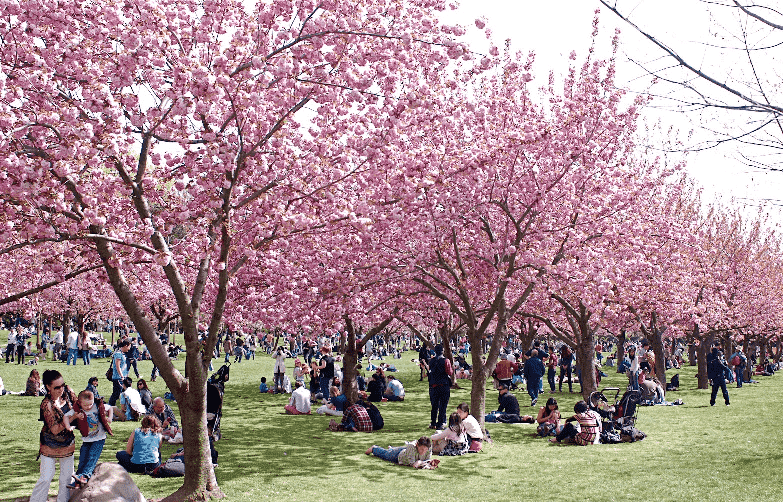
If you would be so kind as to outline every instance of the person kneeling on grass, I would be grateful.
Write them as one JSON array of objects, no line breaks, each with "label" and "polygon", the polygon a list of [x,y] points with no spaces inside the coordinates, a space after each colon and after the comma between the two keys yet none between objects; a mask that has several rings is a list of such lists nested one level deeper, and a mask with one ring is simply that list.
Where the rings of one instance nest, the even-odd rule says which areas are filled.
[{"label": "person kneeling on grass", "polygon": [[364,452],[368,455],[373,455],[382,459],[402,465],[423,469],[434,469],[439,463],[438,459],[431,460],[432,448],[432,440],[428,437],[422,436],[414,443],[408,443],[404,446],[392,447],[385,449],[374,445]]},{"label": "person kneeling on grass", "polygon": [[289,404],[284,407],[286,413],[291,415],[310,414],[311,412],[310,399],[310,391],[305,388],[302,381],[296,380],[295,383],[295,389],[292,393]]}]

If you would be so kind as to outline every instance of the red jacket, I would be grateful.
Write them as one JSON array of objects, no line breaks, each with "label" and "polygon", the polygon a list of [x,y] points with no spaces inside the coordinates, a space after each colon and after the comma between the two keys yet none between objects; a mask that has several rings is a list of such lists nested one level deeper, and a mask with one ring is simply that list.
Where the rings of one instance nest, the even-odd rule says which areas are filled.
[{"label": "red jacket", "polygon": [[[113,433],[105,411],[104,402],[102,398],[95,401],[98,411],[99,420],[108,434],[113,436]],[[89,433],[89,425],[86,416],[77,420],[77,425],[82,436],[87,436]],[[74,402],[73,408],[75,415],[83,411],[79,402],[78,399]]]}]

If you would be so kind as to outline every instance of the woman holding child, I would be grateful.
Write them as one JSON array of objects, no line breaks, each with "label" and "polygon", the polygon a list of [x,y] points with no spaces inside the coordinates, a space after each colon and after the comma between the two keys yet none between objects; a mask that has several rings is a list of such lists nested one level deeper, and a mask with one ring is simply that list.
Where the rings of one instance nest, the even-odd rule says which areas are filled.
[{"label": "woman holding child", "polygon": [[71,420],[75,420],[74,414],[66,418],[66,414],[72,409],[76,400],[75,395],[65,384],[62,376],[57,370],[46,370],[43,374],[43,383],[46,389],[46,394],[40,406],[39,421],[43,422],[40,438],[39,454],[40,462],[40,476],[30,496],[30,502],[46,502],[48,498],[49,485],[54,476],[56,463],[60,462],[60,472],[57,502],[67,502],[69,498],[69,492],[67,485],[74,471],[75,438],[71,424]]}]

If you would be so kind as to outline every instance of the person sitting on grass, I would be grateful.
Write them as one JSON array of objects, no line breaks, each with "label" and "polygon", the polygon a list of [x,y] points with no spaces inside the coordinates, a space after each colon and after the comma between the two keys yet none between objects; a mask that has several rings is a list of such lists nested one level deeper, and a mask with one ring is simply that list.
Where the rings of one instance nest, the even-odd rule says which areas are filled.
[{"label": "person sitting on grass", "polygon": [[373,432],[373,423],[366,409],[358,403],[354,403],[344,410],[342,422],[338,424],[333,418],[330,422],[329,429],[333,431]]},{"label": "person sitting on grass", "polygon": [[26,396],[30,396],[37,397],[45,395],[38,370],[32,369],[26,383],[26,388],[24,392],[19,395]]},{"label": "person sitting on grass", "polygon": [[259,389],[260,393],[268,393],[269,389],[266,382],[267,381],[266,377],[262,377],[260,382]]},{"label": "person sitting on grass", "polygon": [[519,414],[520,410],[518,402],[515,396],[509,392],[509,387],[505,384],[500,384],[499,388],[498,403],[498,409],[492,413],[498,422],[509,423],[534,423],[533,417],[528,415],[520,416]]},{"label": "person sitting on grass", "polygon": [[433,453],[441,455],[457,456],[467,453],[469,448],[469,443],[461,417],[459,413],[455,412],[449,416],[447,428],[431,436]]},{"label": "person sitting on grass", "polygon": [[[593,444],[597,442],[601,432],[601,419],[597,412],[590,410],[586,402],[582,400],[578,402],[574,405],[574,409],[575,415],[567,419],[564,427],[555,437],[550,439],[551,442],[559,443],[567,439],[578,445],[586,445]],[[573,421],[579,422],[579,430],[574,426]]]},{"label": "person sitting on grass", "polygon": [[366,450],[365,454],[375,456],[387,461],[393,462],[398,464],[421,469],[432,469],[438,466],[439,460],[435,459],[431,461],[432,447],[432,440],[428,437],[422,436],[414,443],[408,443],[404,446],[392,447],[385,449],[374,445]]},{"label": "person sitting on grass", "polygon": [[462,402],[457,407],[456,412],[460,417],[467,436],[468,442],[478,441],[481,442],[484,440],[484,434],[476,418],[470,414],[468,403]]},{"label": "person sitting on grass", "polygon": [[121,383],[123,389],[120,395],[120,407],[113,406],[113,413],[116,421],[137,421],[140,416],[144,415],[147,411],[142,402],[141,397],[138,391],[132,387],[132,379],[126,376]]},{"label": "person sitting on grass", "polygon": [[369,395],[368,400],[372,402],[381,402],[383,398],[384,392],[384,387],[381,375],[377,373],[373,373],[367,387],[367,391]]},{"label": "person sitting on grass", "polygon": [[292,415],[311,414],[310,399],[310,391],[305,388],[302,381],[297,380],[295,383],[295,389],[292,394],[288,404],[284,408],[286,413]]},{"label": "person sitting on grass", "polygon": [[383,396],[382,401],[404,401],[405,392],[402,383],[398,380],[392,375],[387,376],[388,383],[384,392]]},{"label": "person sitting on grass", "polygon": [[560,418],[560,413],[558,407],[557,400],[554,398],[549,398],[544,407],[540,408],[536,420],[537,424],[538,422],[537,432],[539,436],[544,437],[557,434],[560,430],[559,422]]},{"label": "person sitting on grass", "polygon": [[335,416],[342,416],[348,398],[343,394],[339,394],[339,389],[333,385],[330,389],[330,398],[328,402],[320,407],[316,411],[317,414],[327,414]]},{"label": "person sitting on grass", "polygon": [[170,406],[165,403],[164,399],[160,397],[156,397],[150,410],[149,415],[155,416],[160,424],[161,432],[162,436],[168,438],[174,438],[180,430],[179,426],[173,411]]},{"label": "person sitting on grass", "polygon": [[160,448],[162,441],[162,436],[160,433],[161,425],[157,418],[153,415],[146,415],[141,422],[141,427],[136,429],[129,437],[125,450],[116,452],[116,457],[119,463],[126,471],[134,473],[149,474],[155,470],[160,463]]}]

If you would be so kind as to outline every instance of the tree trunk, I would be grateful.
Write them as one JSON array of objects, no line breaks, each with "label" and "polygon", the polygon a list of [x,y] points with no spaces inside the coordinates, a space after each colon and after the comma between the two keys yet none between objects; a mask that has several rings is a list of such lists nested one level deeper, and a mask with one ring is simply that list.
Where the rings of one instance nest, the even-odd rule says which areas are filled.
[{"label": "tree trunk", "polygon": [[688,357],[690,366],[696,366],[698,359],[697,348],[695,342],[695,338],[688,344]]},{"label": "tree trunk", "polygon": [[657,378],[665,386],[666,380],[666,370],[664,349],[661,332],[656,323],[654,321],[650,334],[650,339],[649,341],[655,357],[655,367],[653,369]]},{"label": "tree trunk", "polygon": [[[485,406],[486,400],[486,384],[489,373],[483,367],[480,354],[477,361],[473,356],[473,371],[471,377],[470,410],[472,415],[478,422],[482,431],[485,431],[485,424],[484,419],[486,412]],[[471,351],[481,353],[481,346],[477,345],[475,350],[472,344]]]},{"label": "tree trunk", "polygon": [[583,398],[587,401],[591,393],[597,390],[597,384],[594,364],[592,363],[595,356],[595,340],[594,333],[590,330],[586,321],[580,324],[581,331],[579,341],[576,347],[577,357],[577,363],[580,369],[580,379],[581,391]]},{"label": "tree trunk", "polygon": [[617,355],[615,363],[617,368],[617,372],[620,373],[621,364],[625,357],[625,348],[624,346],[626,342],[626,332],[623,328],[617,338],[617,344],[616,353]]},{"label": "tree trunk", "polygon": [[175,492],[165,498],[160,502],[171,502],[205,500],[216,497],[220,499],[223,495],[218,487],[211,459],[207,427],[206,410],[206,400],[207,368],[202,363],[202,357],[192,357],[188,354],[186,361],[188,380],[185,389],[173,391],[177,400],[182,425],[185,472],[183,485]]},{"label": "tree trunk", "polygon": [[65,310],[62,315],[63,319],[62,325],[63,335],[63,343],[68,347],[68,339],[70,335],[71,326],[70,325],[71,314],[70,310]]},{"label": "tree trunk", "polygon": [[[444,321],[439,329],[440,331],[441,343],[443,347],[444,351],[444,357],[450,361],[452,368],[456,367],[454,366],[454,357],[451,349],[450,342],[450,331],[446,321]],[[451,387],[453,388],[458,387],[456,383],[456,372],[453,372],[451,376]]]},{"label": "tree trunk", "polygon": [[[705,335],[700,338],[700,342],[697,353],[698,364],[697,377],[698,384],[697,389],[708,389],[707,362],[706,358],[715,335]],[[698,335],[698,329],[696,326],[693,331]]]}]

